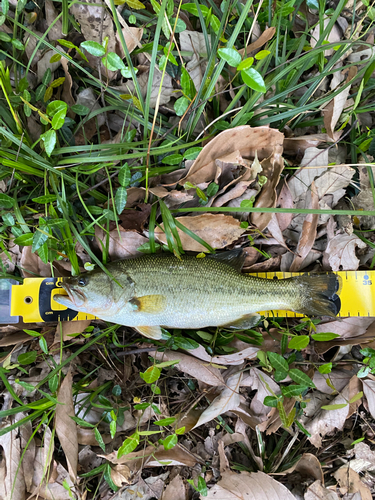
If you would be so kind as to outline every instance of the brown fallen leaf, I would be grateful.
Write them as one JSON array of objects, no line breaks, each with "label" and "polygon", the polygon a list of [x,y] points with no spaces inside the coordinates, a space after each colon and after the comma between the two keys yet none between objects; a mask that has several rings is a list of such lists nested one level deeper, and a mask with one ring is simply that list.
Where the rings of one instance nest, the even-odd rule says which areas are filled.
[{"label": "brown fallen leaf", "polygon": [[60,387],[57,394],[57,398],[60,404],[56,405],[55,421],[56,423],[56,432],[65,455],[68,466],[70,478],[74,484],[77,476],[78,458],[77,424],[70,417],[75,416],[73,402],[72,386],[73,380],[71,369],[69,370]]},{"label": "brown fallen leaf", "polygon": [[122,465],[117,465],[113,468],[111,470],[111,477],[114,483],[117,487],[121,488],[124,483],[127,484],[131,483],[130,482],[131,474],[129,467],[128,467],[124,464]]},{"label": "brown fallen leaf", "polygon": [[321,324],[317,325],[316,329],[317,333],[328,332],[335,333],[340,335],[340,339],[355,338],[355,337],[363,335],[367,330],[374,322],[374,318],[358,317],[351,317],[349,318],[343,318],[339,320],[335,320]]},{"label": "brown fallen leaf", "polygon": [[311,484],[308,488],[304,496],[304,500],[339,500],[338,495],[333,491],[323,486],[320,480],[318,480]]},{"label": "brown fallen leaf", "polygon": [[217,365],[240,365],[246,359],[252,359],[256,357],[256,353],[260,349],[256,347],[249,347],[234,353],[230,354],[219,355],[211,357],[201,344],[198,348],[189,350],[189,354],[210,363]]},{"label": "brown fallen leaf", "polygon": [[[67,500],[69,497],[67,490],[63,485],[63,481],[68,486],[73,495],[76,495],[75,487],[69,476],[68,471],[60,464],[56,464],[55,461],[52,468],[47,472],[45,468],[44,453],[42,448],[37,448],[34,465],[33,485],[30,493],[36,496],[36,498],[42,498],[46,500]],[[49,483],[49,476],[53,480]]]},{"label": "brown fallen leaf", "polygon": [[[270,27],[265,30],[255,41],[250,44],[246,46],[246,54],[247,56],[252,52],[260,48],[268,42],[274,35],[276,31],[276,27]],[[241,55],[242,57],[245,53],[245,48],[243,48],[238,51]]]},{"label": "brown fallen leaf", "polygon": [[[339,16],[336,22],[328,34],[326,40],[331,43],[341,41],[344,33],[348,25],[348,23],[345,18]],[[312,31],[311,35],[310,42],[311,47],[315,47],[320,36],[321,28],[320,22]],[[325,57],[330,56],[335,52],[333,48],[324,51]],[[325,29],[330,21],[329,17],[325,15],[323,24]]]},{"label": "brown fallen leaf", "polygon": [[302,155],[306,149],[312,147],[316,148],[318,146],[323,142],[327,142],[329,139],[327,134],[323,133],[314,134],[295,137],[285,137],[283,145],[284,149],[284,153],[290,155]]},{"label": "brown fallen leaf", "polygon": [[[304,197],[307,190],[311,184],[316,178],[324,173],[328,168],[324,166],[328,164],[328,150],[321,150],[315,147],[311,147],[306,149],[300,165],[301,167],[293,176],[288,182],[288,185],[294,202],[299,201],[301,197]],[[324,168],[312,168],[317,166]]]},{"label": "brown fallen leaf", "polygon": [[141,476],[137,483],[128,486],[121,489],[121,500],[133,500],[138,498],[143,500],[160,499],[164,489],[165,481],[168,477],[170,473],[166,472],[158,476],[151,476],[145,479],[144,480]]},{"label": "brown fallen leaf", "polygon": [[367,401],[368,407],[370,413],[373,417],[374,419],[375,413],[375,381],[368,378],[364,379],[363,380],[363,391]]},{"label": "brown fallen leaf", "polygon": [[[348,85],[325,106],[322,111],[324,119],[324,126],[331,141],[336,142],[340,137],[342,135],[342,131],[335,132],[335,128],[338,121],[347,102],[350,93],[351,85]],[[350,75],[345,83],[347,83],[352,79],[352,75]]]},{"label": "brown fallen leaf", "polygon": [[252,265],[245,269],[247,273],[256,273],[265,272],[276,271],[280,270],[281,259],[282,255],[277,255],[279,256],[273,257],[262,262],[258,262]]},{"label": "brown fallen leaf", "polygon": [[48,37],[49,41],[54,42],[57,40],[62,38],[62,22],[61,18],[57,19],[58,13],[53,4],[52,0],[45,0],[45,16],[47,24],[50,28],[48,31]]},{"label": "brown fallen leaf", "polygon": [[285,486],[274,479],[270,476],[262,472],[250,473],[243,471],[238,474],[229,470],[225,470],[222,474],[221,478],[216,485],[209,490],[207,496],[200,496],[200,500],[257,500],[261,499],[274,500],[295,500],[294,496]]},{"label": "brown fallen leaf", "polygon": [[[354,375],[354,371],[345,370],[333,369],[331,373],[327,374],[322,374],[318,371],[315,372],[312,379],[318,391],[322,393],[330,395],[335,392],[332,386],[336,389],[337,392],[341,392],[344,388],[349,382]],[[330,384],[329,386],[327,380]]]},{"label": "brown fallen leaf", "polygon": [[[22,466],[19,470],[20,459],[22,454],[21,441],[18,435],[18,429],[16,428],[0,437],[0,445],[2,449],[2,455],[0,463],[0,497],[4,500],[25,500],[26,496],[26,485]],[[26,416],[25,414],[18,414],[12,418],[10,423],[15,423],[22,418]],[[35,443],[34,445],[34,453],[35,451]]]},{"label": "brown fallen leaf", "polygon": [[304,453],[296,463],[291,467],[276,475],[284,475],[289,474],[293,472],[298,472],[302,477],[313,478],[320,481],[324,485],[324,476],[322,468],[319,460],[316,455],[309,453]]},{"label": "brown fallen leaf", "polygon": [[[185,227],[193,232],[209,244],[216,249],[224,248],[239,239],[246,229],[240,228],[240,221],[231,216],[220,214],[208,214],[181,217],[175,218]],[[207,251],[207,249],[178,228],[178,232],[181,240],[182,248],[189,251],[200,252]],[[155,237],[165,245],[167,242],[165,234],[160,228],[155,228]]]},{"label": "brown fallen leaf", "polygon": [[[118,232],[116,228],[109,232],[108,254],[112,261],[129,258],[130,257],[142,255],[137,249],[149,240],[135,231],[124,230],[120,225]],[[105,248],[107,236],[107,233],[102,230],[99,226],[95,226],[95,239],[100,249],[103,250],[103,246]]]},{"label": "brown fallen leaf", "polygon": [[368,487],[362,482],[360,477],[358,473],[353,470],[348,464],[343,466],[334,473],[333,475],[339,483],[341,492],[345,495],[350,493],[353,494],[359,493],[361,500],[372,500],[372,495]]},{"label": "brown fallen leaf", "polygon": [[[85,445],[98,446],[98,442],[96,439],[94,429],[87,428],[83,428],[78,426],[77,429],[77,440],[79,445]],[[109,443],[113,440],[110,434],[101,433],[102,438],[105,444]]]},{"label": "brown fallen leaf", "polygon": [[[263,170],[261,174],[267,178],[267,182],[264,184],[260,193],[257,197],[254,205],[256,208],[265,207],[269,208],[276,207],[277,197],[276,188],[282,171],[284,167],[284,162],[282,156],[282,145],[278,144],[275,144],[274,150],[270,156],[262,161],[261,163]],[[256,225],[259,230],[262,231],[267,227],[272,218],[273,214],[271,213],[265,213],[253,212],[251,215],[251,220],[252,224]]]},{"label": "brown fallen leaf", "polygon": [[260,423],[266,420],[268,415],[271,412],[270,407],[263,404],[265,397],[280,394],[280,388],[276,382],[269,376],[257,368],[251,368],[247,377],[244,376],[241,382],[241,386],[249,387],[251,391],[257,390],[256,394],[252,397],[250,405],[250,411],[254,418]]},{"label": "brown fallen leaf", "polygon": [[329,241],[325,252],[330,266],[333,271],[357,270],[359,266],[359,260],[356,255],[356,248],[363,249],[368,245],[354,234],[351,235],[345,234],[339,234]]},{"label": "brown fallen leaf", "polygon": [[178,473],[166,487],[160,500],[186,500],[187,494],[186,486],[183,480]]},{"label": "brown fallen leaf", "polygon": [[260,127],[240,126],[226,130],[220,133],[207,144],[202,150],[193,164],[187,176],[180,180],[179,184],[184,185],[187,180],[193,184],[197,184],[214,179],[216,173],[217,167],[215,160],[226,156],[238,150],[243,158],[255,158],[256,152],[259,159],[268,158],[277,147],[282,153],[283,134],[276,130],[265,126]]},{"label": "brown fallen leaf", "polygon": [[[294,208],[294,204],[292,196],[288,185],[286,181],[284,180],[281,190],[278,197],[277,204],[280,208]],[[293,218],[293,213],[277,213],[276,216],[281,232],[288,228]]]},{"label": "brown fallen leaf", "polygon": [[[312,248],[315,242],[317,231],[317,227],[319,218],[319,214],[307,214],[303,223],[302,228],[297,247],[296,253],[297,253],[290,267],[290,272],[298,272],[307,256]],[[314,181],[311,184],[311,190],[308,191],[308,195],[306,198],[306,208],[319,209],[319,199]]]},{"label": "brown fallen leaf", "polygon": [[137,231],[141,233],[143,230],[145,225],[148,220],[151,210],[151,205],[142,203],[138,205],[136,209],[125,209],[119,217],[120,221],[119,222],[123,229],[128,230],[133,230]]},{"label": "brown fallen leaf", "polygon": [[361,382],[355,375],[338,396],[328,403],[330,405],[345,405],[344,407],[330,410],[315,408],[311,411],[309,407],[314,405],[314,401],[311,397],[311,403],[307,403],[305,414],[309,414],[309,412],[313,411],[312,417],[302,417],[301,422],[311,435],[308,439],[316,448],[322,447],[322,440],[324,436],[336,429],[341,431],[346,421],[361,403],[361,398],[357,400],[354,404],[347,404],[347,402],[361,391]]},{"label": "brown fallen leaf", "polygon": [[63,342],[71,340],[74,338],[70,335],[84,332],[87,327],[90,326],[91,320],[80,320],[78,321],[64,321],[59,324],[56,328],[55,336],[54,340],[54,344],[58,343],[62,340]]},{"label": "brown fallen leaf", "polygon": [[179,360],[178,364],[174,365],[175,368],[209,385],[218,386],[225,384],[223,377],[219,370],[206,362],[202,362],[195,358],[186,354],[169,351],[159,352],[155,351],[148,354],[160,361],[160,360],[164,361]]},{"label": "brown fallen leaf", "polygon": [[[122,31],[129,54],[136,48],[142,38],[143,34],[143,28],[125,26]],[[122,45],[119,34],[120,33],[116,32],[116,53],[123,59],[125,58],[125,54]]]},{"label": "brown fallen leaf", "polygon": [[32,246],[25,246],[22,250],[21,256],[20,263],[21,270],[24,277],[40,277],[38,276],[47,277],[51,277],[51,269],[50,265],[44,264],[37,254],[32,252]]},{"label": "brown fallen leaf", "polygon": [[218,396],[213,401],[207,409],[203,411],[193,429],[198,427],[210,421],[228,411],[236,408],[239,406],[240,402],[239,388],[241,384],[242,375],[243,375],[241,371],[237,371],[226,380],[225,385]]}]

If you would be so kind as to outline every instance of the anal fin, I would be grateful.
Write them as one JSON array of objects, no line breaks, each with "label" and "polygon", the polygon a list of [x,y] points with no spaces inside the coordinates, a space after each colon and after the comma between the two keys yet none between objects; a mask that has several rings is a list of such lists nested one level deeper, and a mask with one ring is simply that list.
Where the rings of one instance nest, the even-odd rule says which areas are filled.
[{"label": "anal fin", "polygon": [[253,314],[248,314],[241,317],[237,320],[230,323],[223,325],[219,325],[223,328],[227,328],[240,330],[244,330],[249,329],[255,326],[259,321],[261,317],[258,313],[251,313]]},{"label": "anal fin", "polygon": [[162,331],[160,327],[161,326],[139,326],[134,328],[140,333],[148,338],[155,340],[160,340],[162,337]]}]

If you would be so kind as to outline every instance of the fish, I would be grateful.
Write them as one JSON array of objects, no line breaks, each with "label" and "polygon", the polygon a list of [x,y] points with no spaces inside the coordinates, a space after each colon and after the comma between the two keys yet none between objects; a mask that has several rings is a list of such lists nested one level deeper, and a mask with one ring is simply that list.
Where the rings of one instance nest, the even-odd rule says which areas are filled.
[{"label": "fish", "polygon": [[259,311],[278,310],[289,310],[309,316],[336,316],[338,312],[337,298],[341,287],[339,275],[331,273],[299,276],[277,280],[254,277],[241,272],[245,257],[241,249],[214,255],[207,255],[203,258],[184,254],[180,260],[172,254],[151,254],[110,263],[106,266],[113,278],[100,269],[61,280],[61,286],[68,295],[56,294],[53,299],[60,304],[76,311],[86,312],[106,321],[134,328],[141,334],[153,339],[162,339],[162,328],[181,329],[199,329],[207,327],[217,327],[247,330],[258,323],[260,318]]}]

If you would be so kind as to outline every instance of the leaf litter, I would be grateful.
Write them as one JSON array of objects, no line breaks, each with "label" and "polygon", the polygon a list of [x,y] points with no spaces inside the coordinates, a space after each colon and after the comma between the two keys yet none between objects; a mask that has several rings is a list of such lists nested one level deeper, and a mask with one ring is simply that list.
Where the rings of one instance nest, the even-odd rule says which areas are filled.
[{"label": "leaf litter", "polygon": [[[18,108],[4,111],[6,134],[26,115],[25,149],[4,139],[1,198],[18,181],[22,195],[19,210],[2,216],[6,233],[1,256],[4,272],[24,277],[68,275],[91,267],[97,258],[107,262],[139,255],[154,246],[167,252],[169,220],[161,208],[161,199],[176,223],[181,252],[208,253],[207,244],[215,250],[242,248],[246,255],[245,272],[352,271],[373,269],[374,215],[335,215],[335,209],[374,210],[373,168],[374,146],[371,95],[365,85],[373,81],[373,65],[365,74],[362,68],[373,56],[373,34],[353,45],[349,55],[338,51],[349,42],[352,19],[344,10],[331,23],[330,11],[317,15],[318,4],[308,1],[287,21],[296,8],[290,3],[276,7],[286,24],[285,49],[294,55],[302,28],[307,33],[297,55],[316,54],[303,71],[297,65],[263,92],[261,83],[252,80],[246,101],[237,91],[250,74],[255,80],[265,60],[273,55],[276,29],[262,6],[244,40],[235,40],[236,50],[225,47],[229,32],[215,40],[225,2],[209,11],[205,5],[185,4],[181,11],[168,0],[164,20],[158,2],[127,1],[70,5],[69,31],[64,28],[67,12],[60,13],[60,5],[47,0],[37,15],[30,4],[16,8],[26,16],[22,62],[31,68],[26,92],[18,86],[18,75],[1,73],[2,88],[14,95],[2,100]],[[334,500],[355,495],[368,499],[374,494],[372,449],[375,414],[373,319],[352,317],[332,321],[306,322],[291,317],[285,323],[270,317],[246,332],[221,331],[171,332],[153,347],[128,328],[109,332],[104,341],[91,342],[106,326],[101,322],[61,323],[49,330],[45,325],[21,325],[2,337],[2,419],[1,498],[93,498],[132,498],[186,500],[192,498],[318,498]],[[35,235],[52,217],[69,222],[62,230],[48,230],[46,246],[35,244]],[[11,20],[1,19],[1,42],[20,51]],[[332,214],[247,212],[251,208],[332,210]],[[69,107],[59,126],[47,107],[60,101]],[[154,58],[152,21],[159,18],[162,38]],[[294,116],[285,110],[300,100],[310,103]],[[359,4],[355,14],[373,16],[370,6]],[[34,193],[56,197],[51,201],[33,202]],[[214,84],[214,70],[226,61],[228,65]],[[27,227],[33,228],[32,243],[25,245]],[[219,212],[198,214],[194,209],[207,207]],[[277,100],[293,80],[292,92]],[[50,145],[42,133],[56,136]],[[63,181],[56,191],[56,171]],[[242,8],[231,12],[237,22]],[[43,178],[52,169],[51,176],[43,187]],[[8,2],[2,2],[1,11],[9,9]],[[242,107],[231,110],[232,100]],[[199,107],[207,106],[200,117]]]}]

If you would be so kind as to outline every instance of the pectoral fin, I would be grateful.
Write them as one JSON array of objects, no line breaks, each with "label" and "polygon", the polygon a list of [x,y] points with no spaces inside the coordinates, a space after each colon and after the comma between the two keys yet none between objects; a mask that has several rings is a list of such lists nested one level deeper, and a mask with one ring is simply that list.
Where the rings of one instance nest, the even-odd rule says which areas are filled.
[{"label": "pectoral fin", "polygon": [[135,297],[129,301],[134,311],[155,314],[163,312],[166,307],[166,297],[163,295],[146,295],[141,297]]},{"label": "pectoral fin", "polygon": [[162,338],[162,332],[160,326],[139,326],[134,328],[140,333],[148,338],[155,340],[158,340]]},{"label": "pectoral fin", "polygon": [[257,324],[261,317],[259,314],[256,313],[252,314],[244,315],[237,320],[228,324],[222,325],[221,326],[221,327],[241,330],[249,329],[253,327]]}]

